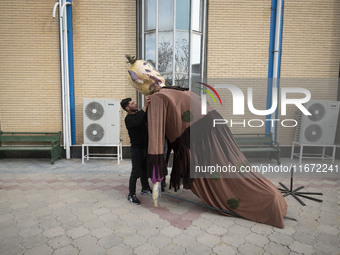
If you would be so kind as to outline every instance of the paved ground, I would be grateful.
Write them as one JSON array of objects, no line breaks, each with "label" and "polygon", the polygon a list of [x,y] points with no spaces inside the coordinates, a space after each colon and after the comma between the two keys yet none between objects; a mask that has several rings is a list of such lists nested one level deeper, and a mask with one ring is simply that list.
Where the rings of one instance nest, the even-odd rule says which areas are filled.
[{"label": "paved ground", "polygon": [[[209,209],[164,195],[161,199],[161,207],[154,208],[151,198],[139,195],[142,205],[138,206],[130,204],[126,199],[128,178],[131,164],[129,160],[125,160],[119,165],[110,160],[91,160],[82,165],[80,159],[58,160],[51,166],[48,159],[1,159],[0,167],[0,255],[23,254],[41,255],[50,254],[60,255],[87,254],[93,255],[114,254],[223,254],[340,254],[340,173],[320,173],[308,178],[296,178],[293,186],[305,185],[306,191],[323,192],[322,203],[303,199],[307,206],[301,206],[292,196],[286,197],[289,208],[290,216],[296,217],[297,221],[286,219],[284,230],[242,219],[217,215]],[[173,194],[180,198],[187,199],[196,202],[200,202],[189,190],[176,192],[167,190],[165,194]],[[273,183],[277,185],[280,180],[289,186],[289,172],[281,176],[269,176]],[[284,159],[284,165],[298,162]],[[322,161],[312,161],[321,164],[326,163]],[[333,166],[340,165],[338,160]],[[264,162],[252,162],[257,165]]]}]

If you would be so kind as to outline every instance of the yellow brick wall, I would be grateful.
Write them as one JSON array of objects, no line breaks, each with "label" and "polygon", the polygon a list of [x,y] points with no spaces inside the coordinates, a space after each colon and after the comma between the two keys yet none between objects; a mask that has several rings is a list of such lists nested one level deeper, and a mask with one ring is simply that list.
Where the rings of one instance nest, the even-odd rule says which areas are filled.
[{"label": "yellow brick wall", "polygon": [[[58,18],[52,19],[52,12],[55,0],[35,2],[23,0],[12,1],[0,0],[0,119],[2,131],[53,131],[62,130],[60,66],[59,45],[59,25]],[[135,1],[115,0],[100,0],[90,3],[87,1],[73,1],[73,26],[75,99],[76,121],[76,141],[78,145],[83,143],[83,98],[98,98],[121,99],[127,97],[136,97],[135,91],[127,82],[126,78],[128,66],[124,58],[124,54],[136,54],[136,7]],[[123,124],[123,136],[124,144],[129,145],[127,133]],[[125,115],[122,111],[122,122]]]},{"label": "yellow brick wall", "polygon": [[[295,83],[297,87],[307,88],[311,92],[312,100],[337,100],[340,53],[340,4],[339,0],[316,0],[310,1],[304,0],[286,1],[285,2],[282,44],[281,77],[284,85],[288,86]],[[286,145],[290,145],[295,133],[295,129],[278,127],[278,139],[281,144]],[[288,107],[287,112],[287,118],[295,117],[296,107]]]},{"label": "yellow brick wall", "polygon": [[[55,0],[35,1],[18,0],[14,1],[0,0],[0,120],[2,130],[23,131],[56,131],[62,129],[59,42],[59,27],[58,20],[51,17]],[[124,58],[124,54],[136,54],[136,2],[131,0],[99,0],[95,2],[81,1],[73,1],[73,25],[75,97],[77,145],[83,143],[83,98],[104,98],[121,99],[127,97],[136,98],[135,90],[129,85],[126,78],[128,66]],[[249,78],[266,79],[268,70],[268,54],[271,0],[260,0],[255,2],[234,0],[209,0],[208,7],[207,73],[208,79],[235,78],[246,96],[246,88],[241,79]],[[318,0],[308,1],[294,0],[285,2],[282,50],[281,77],[337,77],[339,71],[340,43],[340,5],[338,0]],[[321,85],[315,82],[303,84],[312,92],[312,97],[317,96],[322,99],[335,100],[337,87],[332,81]],[[265,104],[266,82],[255,82],[255,107],[262,110]],[[293,137],[294,130],[283,130],[278,128],[280,144],[290,144]],[[123,121],[125,114],[122,110],[121,116],[124,145],[129,145],[129,141]],[[230,96],[226,95],[222,98],[224,104],[231,103]],[[294,117],[294,109],[289,108],[287,118]]]},{"label": "yellow brick wall", "polygon": [[[245,106],[246,114],[242,116],[232,116],[232,99],[230,93],[221,90],[223,104],[222,113],[224,118],[239,121],[246,119],[265,119],[258,116],[252,115],[247,109],[247,94],[246,89],[251,83],[245,81],[254,78],[254,104],[256,109],[265,109],[267,85],[265,80],[268,75],[268,56],[271,0],[256,1],[256,4],[245,1],[231,1],[215,0],[208,3],[207,78],[213,83],[219,83],[224,80],[229,81],[241,88],[245,97]],[[311,91],[312,99],[335,100],[338,87],[337,81],[339,73],[340,45],[340,2],[336,0],[322,0],[306,1],[295,0],[284,2],[284,18],[282,44],[281,75],[281,86],[291,86],[307,88]],[[295,132],[295,128],[283,128],[279,126],[278,131],[278,141],[283,145],[290,145]],[[231,128],[232,132],[249,132],[264,131],[264,128],[240,128],[239,124],[235,128]],[[290,106],[287,110],[287,116],[279,116],[280,119],[295,118],[296,107]]]},{"label": "yellow brick wall", "polygon": [[60,86],[59,44],[58,21],[52,18],[52,11],[55,0],[41,1],[35,4],[30,1],[14,1],[0,0],[0,7],[0,115],[1,129],[4,131],[56,131],[62,129]]},{"label": "yellow brick wall", "polygon": [[[214,0],[208,2],[208,14],[207,29],[208,33],[207,46],[207,78],[212,84],[225,83],[236,85],[243,91],[245,98],[245,116],[232,116],[232,100],[231,93],[224,89],[218,89],[224,106],[215,108],[220,112],[225,119],[242,123],[245,118],[247,122],[250,118],[265,119],[262,117],[252,115],[247,109],[247,87],[254,86],[254,104],[257,109],[265,109],[266,105],[266,96],[264,92],[267,88],[266,78],[268,71],[268,56],[271,4],[271,0],[260,0],[255,2],[244,0]],[[232,132],[239,133],[260,132],[264,128],[242,128],[243,124],[238,124],[231,128]],[[255,80],[250,83],[249,80]]]},{"label": "yellow brick wall", "polygon": [[[136,91],[132,86],[128,84],[127,75],[129,64],[126,64],[125,54],[131,54],[136,55],[136,5],[135,1],[115,0],[102,0],[90,3],[87,1],[75,1],[73,8],[74,52],[75,94],[76,121],[77,125],[76,130],[77,144],[83,143],[83,98],[106,99],[122,99],[126,97],[132,97],[136,100]],[[130,145],[124,122],[125,113],[122,109],[121,114],[123,141],[124,145]]]}]

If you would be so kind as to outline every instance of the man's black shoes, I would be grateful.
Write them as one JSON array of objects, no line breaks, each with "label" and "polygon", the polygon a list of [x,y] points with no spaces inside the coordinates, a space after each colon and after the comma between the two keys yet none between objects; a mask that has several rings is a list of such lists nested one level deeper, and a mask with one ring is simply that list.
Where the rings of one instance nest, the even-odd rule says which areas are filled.
[{"label": "man's black shoes", "polygon": [[151,188],[146,188],[148,189],[142,189],[141,191],[141,195],[152,195],[152,191]]},{"label": "man's black shoes", "polygon": [[140,202],[136,196],[137,195],[128,195],[128,198],[127,198],[129,202],[133,204],[138,205],[140,204]]},{"label": "man's black shoes", "polygon": [[164,178],[161,183],[161,192],[165,192],[166,182],[165,183],[165,178]]}]

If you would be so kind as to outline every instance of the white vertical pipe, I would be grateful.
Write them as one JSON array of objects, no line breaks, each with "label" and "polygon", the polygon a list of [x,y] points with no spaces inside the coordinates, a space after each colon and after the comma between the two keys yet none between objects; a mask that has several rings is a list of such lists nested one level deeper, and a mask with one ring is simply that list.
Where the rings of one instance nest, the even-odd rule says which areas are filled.
[{"label": "white vertical pipe", "polygon": [[173,33],[173,62],[172,71],[173,75],[172,80],[172,86],[176,85],[175,84],[175,75],[176,69],[175,71],[176,63],[176,0],[173,0]]},{"label": "white vertical pipe", "polygon": [[159,6],[159,2],[160,1],[156,0],[156,28],[155,33],[156,33],[155,35],[156,39],[155,37],[156,45],[156,53],[155,51],[156,60],[155,58],[156,64],[155,62],[156,67],[154,67],[158,70],[159,70],[158,65],[158,42],[159,42],[158,38],[159,30],[158,25],[159,27],[159,23],[158,18],[159,20],[158,10]]},{"label": "white vertical pipe", "polygon": [[63,141],[64,149],[66,149],[66,140],[65,131],[66,129],[65,112],[64,87],[64,60],[63,37],[63,27],[62,12],[63,0],[59,0],[59,22],[60,42],[60,59],[61,73],[61,77],[62,101],[62,107],[63,127]]},{"label": "white vertical pipe", "polygon": [[193,12],[193,7],[194,5],[192,0],[190,2],[190,18],[189,35],[189,69],[188,76],[189,90],[191,90],[192,84],[191,86],[192,80],[192,65],[193,47],[194,49],[193,40]]},{"label": "white vertical pipe", "polygon": [[[275,35],[274,50],[273,70],[272,86],[273,88],[277,88],[278,76],[278,72],[279,50],[280,42],[281,26],[282,0],[277,0],[276,19]],[[271,133],[275,135],[275,126],[271,124]],[[275,119],[275,113],[274,111],[271,115],[271,119]]]},{"label": "white vertical pipe", "polygon": [[[146,60],[145,59],[145,48],[144,50],[145,44],[145,25],[144,21],[145,15],[145,0],[142,0],[142,10],[141,12],[139,21],[142,22],[141,29],[142,38],[141,43],[142,44],[141,47],[142,53],[141,51],[142,57],[142,59]],[[141,100],[140,107],[143,107],[144,105],[145,99],[144,101],[144,96],[141,96]],[[139,91],[138,94],[139,95],[140,95]]]},{"label": "white vertical pipe", "polygon": [[206,25],[207,5],[207,1],[205,0],[203,0],[203,12],[202,29],[202,37],[201,54],[201,82],[205,82],[203,80],[204,76],[205,60],[205,50],[206,44],[205,46],[206,40],[205,41],[206,35]]},{"label": "white vertical pipe", "polygon": [[70,109],[69,86],[69,73],[68,66],[67,29],[67,21],[66,6],[71,4],[70,2],[66,2],[66,0],[60,0],[54,5],[53,12],[53,19],[55,16],[57,5],[59,5],[59,21],[60,43],[60,59],[61,73],[62,105],[63,129],[63,144],[66,151],[66,158],[70,159],[71,132],[70,115]]},{"label": "white vertical pipe", "polygon": [[65,136],[65,140],[66,158],[70,160],[70,155],[71,135],[70,114],[70,108],[69,87],[69,79],[68,58],[68,51],[67,30],[67,19],[66,6],[72,4],[69,2],[64,1],[63,5],[62,6],[61,13],[63,24],[63,49],[64,59],[63,57],[64,63],[64,100],[65,106],[64,110],[65,120],[65,130],[64,134]]}]

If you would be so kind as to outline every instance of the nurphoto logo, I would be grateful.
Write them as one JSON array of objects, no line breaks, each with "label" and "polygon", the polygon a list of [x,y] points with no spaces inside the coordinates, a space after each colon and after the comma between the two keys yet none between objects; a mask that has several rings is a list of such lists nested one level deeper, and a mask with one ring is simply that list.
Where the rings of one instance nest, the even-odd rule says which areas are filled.
[{"label": "nurphoto logo", "polygon": [[[243,91],[237,86],[229,84],[217,84],[213,86],[203,83],[199,83],[208,89],[197,87],[205,92],[201,96],[201,115],[207,115],[207,93],[211,97],[216,105],[216,101],[209,89],[216,95],[222,107],[222,102],[220,96],[215,89],[216,88],[228,89],[231,92],[233,105],[232,104],[233,115],[244,115],[245,111],[244,107],[245,103],[245,97]],[[280,89],[281,115],[284,116],[287,114],[287,105],[294,105],[306,116],[312,115],[304,106],[303,104],[308,102],[311,98],[311,94],[309,90],[304,88],[290,87],[283,87]],[[247,87],[247,104],[249,111],[255,115],[262,116],[270,115],[276,111],[278,107],[278,89],[273,87],[272,94],[271,106],[269,109],[261,110],[255,108],[253,102],[253,87]],[[283,127],[294,127],[297,125],[297,121],[293,119],[286,119],[282,120],[273,118],[264,120],[267,122],[271,122],[272,127],[275,122],[280,122]],[[248,126],[253,127],[259,127],[263,126],[265,122],[260,119],[250,119],[248,122]],[[213,127],[220,124],[233,124],[233,120],[219,119],[214,119]],[[298,95],[302,93],[303,97],[298,99],[294,98],[289,98],[288,94]],[[234,123],[235,124],[241,124],[246,127],[246,119],[241,122]],[[253,124],[257,122],[257,125]]]}]

